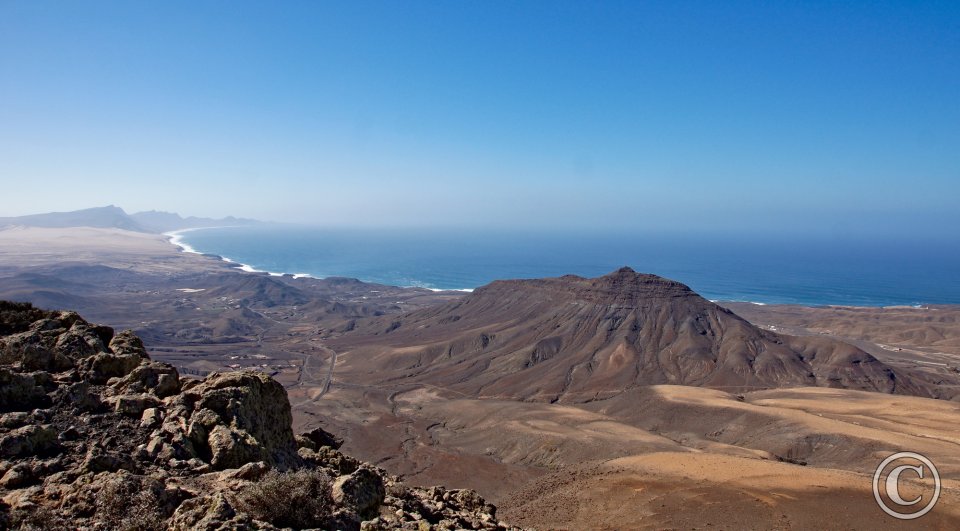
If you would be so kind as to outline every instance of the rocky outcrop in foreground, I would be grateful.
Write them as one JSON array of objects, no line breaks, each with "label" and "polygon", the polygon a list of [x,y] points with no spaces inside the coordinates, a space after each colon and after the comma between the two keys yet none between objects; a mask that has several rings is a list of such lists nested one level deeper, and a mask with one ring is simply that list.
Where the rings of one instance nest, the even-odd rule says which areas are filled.
[{"label": "rocky outcrop in foreground", "polygon": [[203,380],[181,379],[174,367],[150,359],[140,339],[130,331],[115,333],[110,327],[91,325],[74,312],[46,312],[25,304],[0,302],[0,529],[279,529],[506,529],[495,517],[495,508],[472,491],[409,487],[379,469],[340,453],[337,439],[320,429],[297,436],[292,432],[290,405],[282,385],[257,371],[214,374]]}]

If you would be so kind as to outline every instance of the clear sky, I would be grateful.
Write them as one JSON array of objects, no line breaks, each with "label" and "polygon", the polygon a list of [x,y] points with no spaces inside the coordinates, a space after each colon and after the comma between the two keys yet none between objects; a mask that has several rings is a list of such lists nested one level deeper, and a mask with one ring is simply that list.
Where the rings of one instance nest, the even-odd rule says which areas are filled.
[{"label": "clear sky", "polygon": [[210,2],[0,1],[0,216],[118,204],[130,211],[157,209],[204,216],[235,215],[282,221],[354,225],[359,224],[623,227],[654,230],[741,229],[955,234],[960,226],[960,2],[537,2]]}]

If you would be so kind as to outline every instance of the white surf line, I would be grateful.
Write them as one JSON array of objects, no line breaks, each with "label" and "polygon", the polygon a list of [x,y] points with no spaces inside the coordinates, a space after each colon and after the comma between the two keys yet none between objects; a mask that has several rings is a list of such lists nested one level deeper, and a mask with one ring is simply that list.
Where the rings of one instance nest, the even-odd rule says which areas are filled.
[{"label": "white surf line", "polygon": [[[474,292],[474,288],[452,288],[448,289],[438,288],[423,288],[435,292],[441,292],[452,291],[470,293]],[[412,288],[423,287],[421,286],[407,286]]]},{"label": "white surf line", "polygon": [[[200,252],[190,245],[183,241],[183,234],[189,232],[208,229],[228,228],[243,227],[241,226],[219,226],[215,227],[201,227],[182,229],[166,232],[162,234],[167,237],[170,243],[180,248],[182,252],[201,255],[209,253]],[[311,279],[322,280],[327,277],[320,277],[307,273],[284,273],[265,270],[260,270],[248,264],[242,263],[222,255],[217,255],[224,262],[236,265],[233,268],[249,273],[265,273],[270,276],[277,277],[290,276],[294,279],[307,278]],[[414,286],[397,286],[403,288],[421,288],[436,292],[454,291],[459,292],[470,293],[474,291],[474,288],[454,288],[448,289],[432,288],[412,285]],[[371,283],[381,283],[374,281],[365,281],[361,279],[361,281]]]},{"label": "white surf line", "polygon": [[236,225],[232,226],[222,226],[200,227],[195,227],[175,230],[162,233],[162,235],[167,237],[169,242],[170,243],[178,247],[184,252],[195,254],[204,254],[183,241],[183,234],[190,232],[201,230],[231,228],[235,228],[244,227],[241,225]]},{"label": "white surf line", "polygon": [[168,242],[178,247],[182,252],[194,254],[204,254],[201,253],[191,246],[183,241],[183,233],[199,230],[201,228],[189,228],[187,229],[183,229],[162,233],[168,238]]},{"label": "white surf line", "polygon": [[[163,235],[168,237],[168,242],[180,248],[182,252],[201,255],[206,254],[197,250],[185,242],[182,235],[185,233],[200,230],[243,227],[241,226],[217,226],[213,227],[201,227],[182,229],[163,233]],[[224,256],[219,256],[225,263],[235,264],[235,269],[250,273],[265,273],[271,276],[283,276],[286,274],[257,269],[248,264],[241,263]],[[294,278],[300,278],[310,276],[308,275],[299,273],[294,275]]]}]

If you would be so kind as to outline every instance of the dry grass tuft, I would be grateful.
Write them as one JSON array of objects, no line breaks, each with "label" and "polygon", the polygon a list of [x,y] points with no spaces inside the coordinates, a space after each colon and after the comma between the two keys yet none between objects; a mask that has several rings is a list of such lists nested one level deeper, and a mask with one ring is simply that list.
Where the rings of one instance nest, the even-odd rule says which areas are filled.
[{"label": "dry grass tuft", "polygon": [[331,513],[332,502],[331,493],[332,478],[324,472],[319,470],[301,470],[290,472],[270,471],[257,482],[247,486],[236,495],[234,502],[238,508],[258,520],[265,521],[280,527],[311,528],[324,526]]}]

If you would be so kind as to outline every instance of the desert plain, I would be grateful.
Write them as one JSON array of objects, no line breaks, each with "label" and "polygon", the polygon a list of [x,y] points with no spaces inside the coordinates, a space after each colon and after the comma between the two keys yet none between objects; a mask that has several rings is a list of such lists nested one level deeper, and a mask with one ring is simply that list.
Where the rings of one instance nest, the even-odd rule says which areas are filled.
[{"label": "desert plain", "polygon": [[[874,308],[809,307],[720,302],[716,308],[672,285],[622,271],[604,279],[560,279],[542,284],[500,285],[471,294],[377,285],[344,278],[313,279],[242,272],[218,257],[180,252],[165,236],[117,229],[12,227],[0,230],[0,299],[29,301],[41,307],[74,309],[92,321],[137,331],[155,358],[175,365],[185,376],[252,367],[269,373],[286,387],[299,431],[319,426],[345,439],[344,450],[417,484],[473,488],[499,506],[501,519],[536,529],[960,529],[960,306]],[[919,452],[935,462],[943,482],[940,500],[929,514],[912,522],[892,518],[879,509],[870,485],[875,467],[884,457],[899,451]],[[732,340],[761,345],[746,360],[728,348]],[[716,347],[718,359],[708,364],[694,354]]]}]

